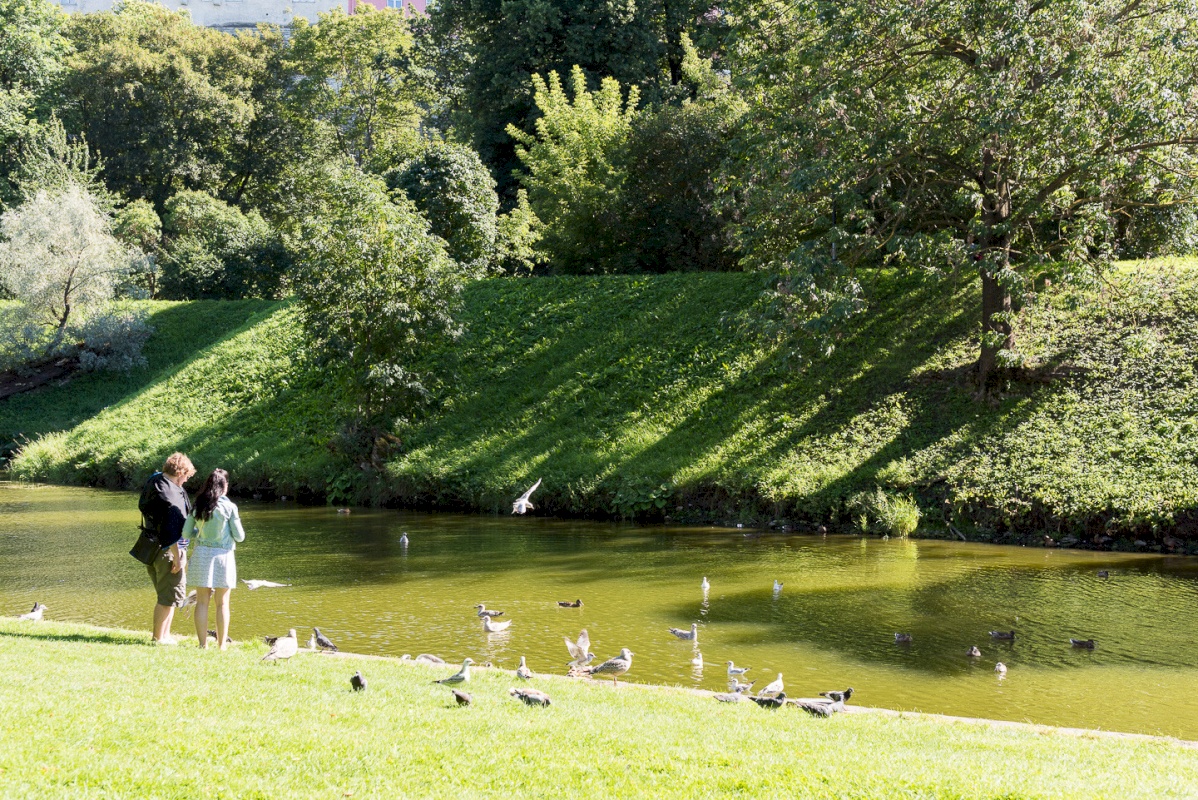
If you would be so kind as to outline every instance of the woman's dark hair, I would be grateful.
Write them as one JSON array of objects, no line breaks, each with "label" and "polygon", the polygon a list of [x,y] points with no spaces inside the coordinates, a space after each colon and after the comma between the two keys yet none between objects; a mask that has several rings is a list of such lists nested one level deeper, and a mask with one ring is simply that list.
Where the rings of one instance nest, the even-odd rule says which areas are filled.
[{"label": "woman's dark hair", "polygon": [[217,468],[205,480],[196,497],[194,504],[194,512],[197,519],[209,521],[220,497],[226,493],[228,486],[228,474],[225,470]]}]

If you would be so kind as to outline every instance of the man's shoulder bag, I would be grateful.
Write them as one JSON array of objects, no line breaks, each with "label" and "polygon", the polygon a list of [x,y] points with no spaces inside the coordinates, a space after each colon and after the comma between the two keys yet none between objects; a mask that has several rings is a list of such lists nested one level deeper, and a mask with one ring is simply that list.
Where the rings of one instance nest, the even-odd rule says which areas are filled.
[{"label": "man's shoulder bag", "polygon": [[129,554],[142,563],[148,565],[152,565],[162,549],[153,531],[149,531],[144,527],[139,529],[139,536]]}]

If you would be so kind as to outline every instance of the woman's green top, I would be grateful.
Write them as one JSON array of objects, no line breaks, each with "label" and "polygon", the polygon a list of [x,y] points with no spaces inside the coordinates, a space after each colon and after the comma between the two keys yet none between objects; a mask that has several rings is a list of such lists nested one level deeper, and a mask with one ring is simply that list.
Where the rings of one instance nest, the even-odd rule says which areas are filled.
[{"label": "woman's green top", "polygon": [[223,495],[218,500],[210,518],[206,520],[197,520],[194,510],[187,518],[184,527],[184,532],[191,532],[192,544],[227,550],[235,550],[235,543],[244,541],[245,535],[240,519],[237,506]]}]

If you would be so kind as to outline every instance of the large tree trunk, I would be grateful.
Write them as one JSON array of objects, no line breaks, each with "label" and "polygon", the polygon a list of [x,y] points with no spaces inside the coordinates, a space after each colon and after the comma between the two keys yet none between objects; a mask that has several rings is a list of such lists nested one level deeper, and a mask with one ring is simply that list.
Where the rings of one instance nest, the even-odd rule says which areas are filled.
[{"label": "large tree trunk", "polygon": [[983,152],[982,184],[985,194],[982,204],[982,214],[987,233],[981,242],[979,256],[982,285],[982,340],[978,363],[978,394],[985,394],[995,371],[999,351],[1013,349],[1015,342],[1013,330],[1009,320],[1011,297],[1009,288],[1001,285],[995,276],[1002,270],[1008,267],[1010,262],[1010,235],[1007,225],[1012,209],[1010,183],[1002,177],[1000,164],[991,148]]},{"label": "large tree trunk", "polygon": [[[995,314],[1005,315],[1011,311],[1011,293],[1000,285],[987,268],[983,267],[981,271],[982,287],[982,308],[983,336],[978,365],[978,383],[979,391],[984,393],[994,373],[998,354],[1002,349],[1014,349],[1014,336],[1012,328],[1005,316],[995,320]],[[992,342],[995,332],[1003,337],[1001,346],[995,346]]]}]

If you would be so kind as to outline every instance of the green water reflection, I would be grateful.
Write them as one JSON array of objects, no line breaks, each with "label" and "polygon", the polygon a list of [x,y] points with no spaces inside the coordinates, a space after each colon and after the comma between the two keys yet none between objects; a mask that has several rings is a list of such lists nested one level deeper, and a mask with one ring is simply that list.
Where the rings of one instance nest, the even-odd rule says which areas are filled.
[{"label": "green water reflection", "polygon": [[[803,695],[852,684],[864,705],[1198,738],[1198,708],[1191,614],[1198,601],[1198,562],[1185,558],[834,537],[747,536],[740,530],[636,527],[559,520],[434,515],[358,509],[346,516],[329,509],[242,502],[247,541],[237,550],[240,576],[292,583],[292,588],[233,592],[233,636],[240,640],[316,624],[346,650],[377,654],[430,653],[513,667],[524,654],[535,671],[562,672],[568,656],[561,638],[587,627],[600,658],[629,646],[637,656],[628,680],[723,689],[727,659],[753,667],[751,676],[768,679],[783,671],[789,693]],[[152,595],[141,567],[127,555],[137,520],[133,495],[84,489],[0,483],[0,614],[24,613],[35,600],[49,605],[48,618],[136,628],[147,627]],[[471,608],[478,602],[506,611],[515,624],[504,634],[486,635]],[[699,623],[704,669],[692,667],[692,644],[676,640],[665,629]],[[1016,642],[993,642],[988,630],[1017,629]],[[1069,637],[1097,639],[1095,651],[1073,650]],[[1008,678],[999,682],[992,669],[999,659],[1009,666]],[[895,631],[913,633],[913,644],[894,645]],[[558,608],[557,600],[583,599],[581,609]],[[982,659],[966,658],[970,645],[981,647]],[[704,575],[712,582],[706,599],[699,588]],[[190,633],[186,620],[179,619],[176,634]],[[779,595],[771,591],[775,579],[786,584]]]}]

